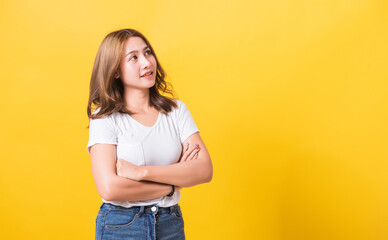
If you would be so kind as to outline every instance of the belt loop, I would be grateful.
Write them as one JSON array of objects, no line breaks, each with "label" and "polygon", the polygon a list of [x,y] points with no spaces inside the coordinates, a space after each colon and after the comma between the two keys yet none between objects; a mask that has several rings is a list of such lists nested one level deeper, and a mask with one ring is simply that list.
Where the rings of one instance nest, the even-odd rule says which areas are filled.
[{"label": "belt loop", "polygon": [[140,206],[140,211],[139,209],[138,215],[141,216],[145,209],[145,207],[144,206]]}]

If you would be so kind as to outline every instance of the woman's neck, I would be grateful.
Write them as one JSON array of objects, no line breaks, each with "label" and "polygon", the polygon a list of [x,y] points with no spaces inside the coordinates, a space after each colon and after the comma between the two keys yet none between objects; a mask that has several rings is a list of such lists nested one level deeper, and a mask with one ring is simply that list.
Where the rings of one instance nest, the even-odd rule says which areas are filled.
[{"label": "woman's neck", "polygon": [[151,108],[149,104],[150,100],[149,99],[149,89],[136,89],[130,88],[132,89],[125,89],[124,95],[127,109],[133,112],[147,112]]}]

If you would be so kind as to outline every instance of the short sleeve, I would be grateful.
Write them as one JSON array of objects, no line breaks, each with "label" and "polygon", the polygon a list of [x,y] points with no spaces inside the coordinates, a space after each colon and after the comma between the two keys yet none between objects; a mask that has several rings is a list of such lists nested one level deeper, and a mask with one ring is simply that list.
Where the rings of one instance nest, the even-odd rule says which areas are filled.
[{"label": "short sleeve", "polygon": [[97,119],[90,119],[89,130],[89,140],[87,146],[87,151],[90,155],[90,147],[97,143],[112,144],[118,145],[117,144],[117,140],[115,128],[113,123],[109,116]]},{"label": "short sleeve", "polygon": [[178,128],[180,140],[183,143],[188,137],[197,132],[199,132],[199,130],[196,125],[196,124],[191,114],[188,109],[184,103],[178,100],[177,101],[178,104],[177,115]]}]

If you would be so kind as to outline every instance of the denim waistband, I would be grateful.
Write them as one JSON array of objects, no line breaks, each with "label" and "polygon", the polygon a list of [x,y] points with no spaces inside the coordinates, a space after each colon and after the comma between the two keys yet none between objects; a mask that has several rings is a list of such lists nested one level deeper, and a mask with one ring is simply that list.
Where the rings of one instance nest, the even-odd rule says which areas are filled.
[{"label": "denim waistband", "polygon": [[179,204],[177,204],[167,207],[160,207],[159,205],[155,204],[143,206],[133,206],[128,208],[126,207],[116,205],[109,203],[107,203],[103,202],[100,208],[101,209],[118,210],[136,212],[149,213],[153,214],[154,213],[172,213],[176,208],[180,208]]}]

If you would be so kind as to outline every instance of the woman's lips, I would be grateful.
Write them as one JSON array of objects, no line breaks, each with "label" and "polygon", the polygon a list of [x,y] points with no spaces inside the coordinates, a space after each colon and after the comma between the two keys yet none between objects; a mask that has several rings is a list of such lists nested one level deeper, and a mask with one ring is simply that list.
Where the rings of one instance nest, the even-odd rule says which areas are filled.
[{"label": "woman's lips", "polygon": [[153,72],[150,73],[152,74],[147,75],[143,75],[142,78],[151,78],[153,76]]}]

